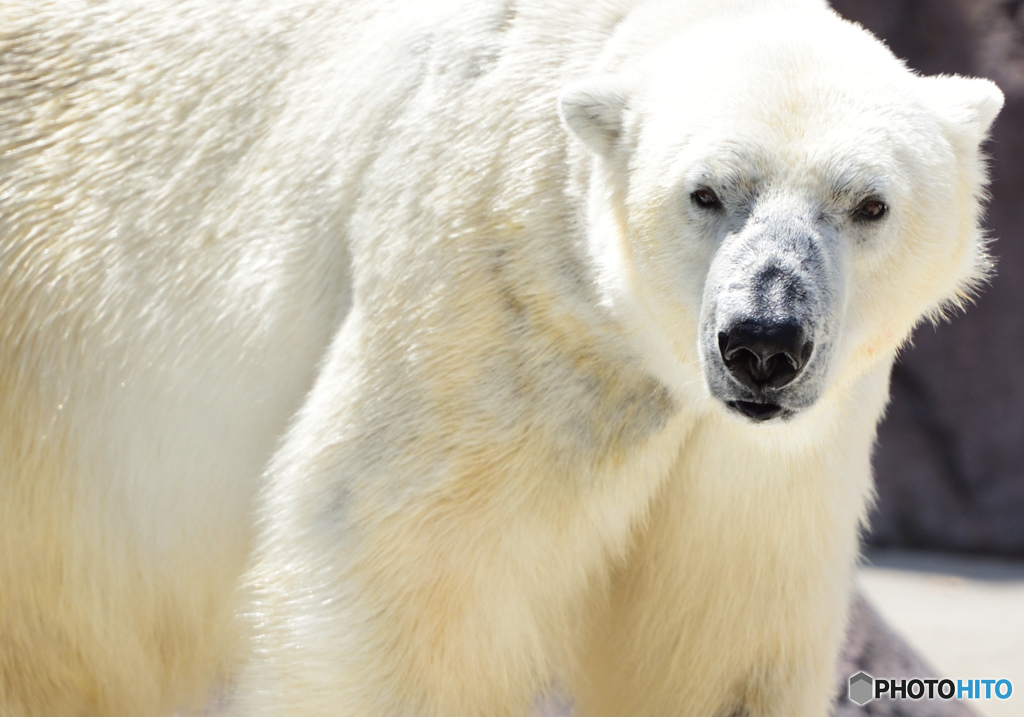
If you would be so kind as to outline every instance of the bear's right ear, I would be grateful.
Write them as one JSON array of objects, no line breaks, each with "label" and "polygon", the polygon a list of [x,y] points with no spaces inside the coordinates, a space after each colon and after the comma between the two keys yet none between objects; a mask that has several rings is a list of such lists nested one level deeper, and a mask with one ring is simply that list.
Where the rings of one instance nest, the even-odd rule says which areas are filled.
[{"label": "bear's right ear", "polygon": [[563,88],[558,99],[559,112],[564,125],[592,150],[602,156],[609,156],[622,136],[625,114],[628,106],[627,82],[622,78],[612,75],[600,75],[572,82]]},{"label": "bear's right ear", "polygon": [[966,130],[971,140],[978,143],[984,140],[1005,102],[1003,92],[990,80],[944,75],[921,77],[923,85],[931,103],[948,123],[962,131]]}]

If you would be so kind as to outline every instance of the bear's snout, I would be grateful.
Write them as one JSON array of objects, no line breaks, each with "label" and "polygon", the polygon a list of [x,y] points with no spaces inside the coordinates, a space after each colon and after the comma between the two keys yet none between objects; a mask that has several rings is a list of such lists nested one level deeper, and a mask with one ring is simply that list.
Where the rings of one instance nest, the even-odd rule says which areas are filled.
[{"label": "bear's snout", "polygon": [[766,421],[789,413],[785,408],[768,397],[790,384],[802,373],[813,352],[814,343],[806,338],[806,333],[800,323],[793,319],[773,320],[761,320],[748,318],[734,323],[718,333],[718,347],[722,363],[735,381],[753,392],[755,400],[734,400],[725,402],[728,407],[755,421]]},{"label": "bear's snout", "polygon": [[832,250],[841,244],[823,232],[823,227],[792,219],[807,215],[806,211],[777,203],[759,208],[756,220],[748,221],[744,229],[725,238],[710,267],[701,309],[699,350],[709,394],[733,411],[755,422],[791,418],[817,400],[825,384],[835,333],[841,317],[843,287],[842,258]]}]

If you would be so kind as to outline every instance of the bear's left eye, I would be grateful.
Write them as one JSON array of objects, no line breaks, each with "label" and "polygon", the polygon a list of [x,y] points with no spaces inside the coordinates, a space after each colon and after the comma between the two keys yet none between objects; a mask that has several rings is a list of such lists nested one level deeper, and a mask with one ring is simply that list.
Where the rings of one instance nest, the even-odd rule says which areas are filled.
[{"label": "bear's left eye", "polygon": [[871,221],[875,221],[882,218],[886,214],[888,209],[885,203],[876,198],[870,198],[861,203],[854,213],[854,218],[860,220]]},{"label": "bear's left eye", "polygon": [[714,191],[705,187],[698,189],[691,194],[691,199],[700,207],[709,209],[716,208],[720,205],[720,201]]}]

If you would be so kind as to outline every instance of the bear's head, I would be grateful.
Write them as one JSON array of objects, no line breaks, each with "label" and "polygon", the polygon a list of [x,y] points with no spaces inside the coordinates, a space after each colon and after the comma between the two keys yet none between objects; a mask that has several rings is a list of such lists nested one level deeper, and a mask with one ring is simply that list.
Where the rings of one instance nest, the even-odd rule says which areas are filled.
[{"label": "bear's head", "polygon": [[866,31],[826,12],[755,16],[728,24],[708,23],[648,51],[643,58],[573,83],[563,89],[558,105],[565,125],[585,144],[591,158],[587,237],[606,303],[636,322],[655,371],[679,391],[692,391],[694,371],[704,376],[700,394],[739,417],[757,422],[795,416],[882,360],[889,361],[922,317],[937,317],[968,294],[991,266],[978,225],[986,178],[981,145],[1004,100],[997,86],[985,80],[919,76],[908,69]]}]

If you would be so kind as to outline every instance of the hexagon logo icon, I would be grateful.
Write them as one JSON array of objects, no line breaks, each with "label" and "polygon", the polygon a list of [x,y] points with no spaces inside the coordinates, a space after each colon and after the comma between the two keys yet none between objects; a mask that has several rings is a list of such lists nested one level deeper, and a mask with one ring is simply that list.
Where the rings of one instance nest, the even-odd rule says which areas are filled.
[{"label": "hexagon logo icon", "polygon": [[849,697],[851,701],[861,706],[865,705],[873,699],[873,677],[863,672],[859,672],[849,678]]}]

